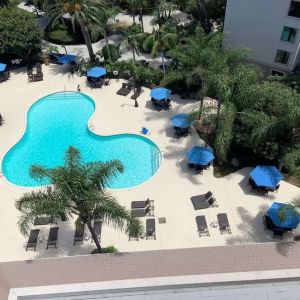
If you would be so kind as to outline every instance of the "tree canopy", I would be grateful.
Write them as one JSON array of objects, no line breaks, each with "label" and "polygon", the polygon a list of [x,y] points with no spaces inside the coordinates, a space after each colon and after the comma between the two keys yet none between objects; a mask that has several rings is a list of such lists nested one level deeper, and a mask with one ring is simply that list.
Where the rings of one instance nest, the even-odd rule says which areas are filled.
[{"label": "tree canopy", "polygon": [[26,58],[35,53],[39,51],[41,47],[41,42],[43,34],[39,28],[33,15],[23,10],[16,8],[1,8],[0,11],[0,54],[9,53],[13,54],[21,58]]}]

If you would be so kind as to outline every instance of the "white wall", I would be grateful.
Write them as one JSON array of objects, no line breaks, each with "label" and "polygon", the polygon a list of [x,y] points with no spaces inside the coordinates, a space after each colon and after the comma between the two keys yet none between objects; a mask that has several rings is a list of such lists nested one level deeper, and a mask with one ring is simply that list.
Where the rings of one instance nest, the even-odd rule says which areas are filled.
[{"label": "white wall", "polygon": [[[250,49],[250,59],[279,70],[290,71],[293,69],[298,60],[298,50],[300,42],[300,19],[288,16],[288,12],[290,4],[290,0],[227,0],[227,6],[226,10],[224,31],[226,35],[226,44],[230,46],[239,47],[245,47]],[[297,29],[296,41],[293,43],[281,41],[281,36],[284,26],[288,26]],[[287,65],[274,62],[277,50],[279,49],[291,52],[289,60]]]}]

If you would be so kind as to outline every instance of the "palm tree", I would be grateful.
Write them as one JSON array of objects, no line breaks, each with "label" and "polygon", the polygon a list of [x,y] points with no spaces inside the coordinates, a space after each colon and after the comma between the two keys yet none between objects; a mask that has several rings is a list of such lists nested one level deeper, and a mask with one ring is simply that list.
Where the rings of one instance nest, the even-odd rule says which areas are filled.
[{"label": "palm tree", "polygon": [[204,32],[209,33],[211,30],[211,25],[209,17],[206,6],[205,0],[196,0],[196,4],[198,9],[200,18],[200,21],[202,28],[206,31]]},{"label": "palm tree", "polygon": [[16,201],[16,207],[22,213],[18,223],[20,230],[22,234],[28,234],[35,217],[42,215],[48,215],[57,218],[71,218],[76,214],[81,222],[87,225],[99,252],[101,252],[101,246],[92,226],[92,219],[102,219],[107,224],[126,232],[133,229],[136,232],[140,233],[142,229],[140,222],[131,216],[129,211],[119,204],[113,196],[106,192],[106,187],[112,178],[116,177],[118,173],[123,172],[123,166],[120,161],[116,160],[109,161],[104,163],[96,161],[97,162],[84,163],[81,159],[79,150],[71,146],[66,152],[65,161],[63,166],[50,169],[37,165],[32,166],[30,172],[31,176],[37,180],[43,182],[48,181],[51,185],[43,187],[39,190],[25,193],[21,198]]},{"label": "palm tree", "polygon": [[151,49],[151,53],[152,57],[156,57],[158,53],[158,51],[161,55],[163,70],[164,75],[166,74],[165,69],[164,52],[168,49],[175,47],[177,40],[177,36],[174,30],[170,28],[166,27],[162,27],[159,29],[153,29],[153,30],[152,34],[148,36],[144,42],[143,46],[144,50]]},{"label": "palm tree", "polygon": [[101,26],[101,22],[98,17],[98,11],[104,9],[104,3],[100,0],[73,0],[61,1],[57,0],[54,4],[49,0],[45,4],[45,11],[49,19],[49,22],[54,26],[61,20],[62,20],[64,15],[68,14],[70,15],[73,28],[73,31],[75,31],[77,23],[79,25],[87,47],[91,61],[94,61],[95,57],[92,46],[91,38],[89,32],[88,27],[91,23],[98,24]]},{"label": "palm tree", "polygon": [[138,48],[139,42],[138,44],[138,40],[143,38],[143,34],[141,33],[135,34],[131,34],[127,31],[123,32],[125,38],[124,41],[126,45],[127,48],[132,51],[133,59],[135,62],[136,60],[136,55],[139,56]]}]

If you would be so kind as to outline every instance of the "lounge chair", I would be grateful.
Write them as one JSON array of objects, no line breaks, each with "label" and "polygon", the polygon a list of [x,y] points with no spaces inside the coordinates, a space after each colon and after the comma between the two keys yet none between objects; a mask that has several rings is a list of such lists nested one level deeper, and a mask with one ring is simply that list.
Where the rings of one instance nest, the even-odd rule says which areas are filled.
[{"label": "lounge chair", "polygon": [[210,236],[209,230],[208,229],[206,220],[205,216],[201,215],[196,217],[196,222],[199,236],[200,238],[202,234],[207,234],[205,235]]},{"label": "lounge chair", "polygon": [[76,226],[74,236],[73,244],[74,246],[77,242],[81,242],[79,243],[83,244],[84,230],[84,226],[85,228],[84,224],[81,223],[80,226]]},{"label": "lounge chair", "polygon": [[28,248],[34,248],[34,252],[36,250],[37,240],[38,242],[38,237],[40,230],[38,229],[33,229],[35,230],[31,230],[29,236],[26,247],[26,250],[27,252]]},{"label": "lounge chair", "polygon": [[53,217],[51,216],[43,216],[39,217],[36,217],[34,220],[33,226],[34,225],[36,226],[41,225],[45,225],[52,224],[56,223]]},{"label": "lounge chair", "polygon": [[131,223],[129,226],[129,241],[134,240],[138,241],[139,239],[139,233],[136,227],[134,227]]},{"label": "lounge chair", "polygon": [[218,222],[219,226],[220,233],[223,234],[225,230],[226,231],[230,234],[231,234],[231,229],[229,223],[228,218],[226,213],[221,213],[217,215]]},{"label": "lounge chair", "polygon": [[48,247],[53,247],[57,248],[57,243],[58,233],[59,227],[53,227],[51,228],[50,228],[47,242],[47,246],[46,249],[50,248]]},{"label": "lounge chair", "polygon": [[154,200],[150,200],[149,197],[147,200],[143,201],[132,201],[131,204],[131,209],[137,209],[146,208],[148,205],[150,209],[154,209]]},{"label": "lounge chair", "polygon": [[131,210],[131,216],[134,217],[144,217],[149,214],[150,210],[149,206],[148,206],[144,209],[135,209]]},{"label": "lounge chair", "polygon": [[157,239],[156,238],[156,234],[155,223],[155,219],[147,219],[146,222],[146,239],[151,238]]},{"label": "lounge chair", "polygon": [[[102,221],[100,220],[94,220],[93,225],[93,229],[99,241],[100,241],[102,229]],[[91,242],[93,242],[93,238],[92,237]]]},{"label": "lounge chair", "polygon": [[217,202],[211,191],[210,191],[205,194],[198,195],[196,196],[192,196],[191,199],[193,205],[195,210],[204,209],[210,207],[214,207],[218,206]]},{"label": "lounge chair", "polygon": [[117,92],[118,95],[127,96],[131,91],[132,90],[127,88],[127,84],[126,83],[122,83],[122,86]]},{"label": "lounge chair", "polygon": [[141,86],[138,86],[136,89],[136,90],[132,96],[131,95],[131,99],[135,100],[140,96],[141,92]]}]

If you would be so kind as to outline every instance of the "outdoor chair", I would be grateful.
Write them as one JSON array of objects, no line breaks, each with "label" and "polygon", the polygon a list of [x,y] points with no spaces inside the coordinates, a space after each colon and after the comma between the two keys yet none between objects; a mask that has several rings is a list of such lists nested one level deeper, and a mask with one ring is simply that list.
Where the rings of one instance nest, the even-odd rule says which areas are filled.
[{"label": "outdoor chair", "polygon": [[122,87],[116,92],[118,95],[127,96],[130,92],[131,90],[127,88],[127,84],[126,83],[122,83]]},{"label": "outdoor chair", "polygon": [[33,82],[42,81],[43,81],[43,73],[36,73],[38,74],[34,74],[33,77]]},{"label": "outdoor chair", "polygon": [[174,137],[179,138],[183,136],[187,136],[187,135],[191,134],[191,129],[190,127],[186,128],[173,127],[174,131]]},{"label": "outdoor chair", "polygon": [[129,226],[129,241],[134,240],[138,241],[139,239],[139,234],[138,229],[131,224]]},{"label": "outdoor chair", "polygon": [[197,174],[201,174],[202,176],[203,172],[203,166],[201,165],[195,165],[195,170]]},{"label": "outdoor chair", "polygon": [[38,237],[40,230],[38,229],[33,229],[35,230],[31,230],[29,236],[26,247],[26,250],[27,252],[28,248],[34,248],[34,252],[36,250],[37,240],[38,242]]},{"label": "outdoor chair", "polygon": [[207,234],[205,235],[210,236],[209,230],[208,229],[206,220],[205,216],[201,215],[196,217],[196,222],[199,236],[200,238],[202,234]]},{"label": "outdoor chair", "polygon": [[150,210],[149,206],[148,206],[144,209],[135,209],[131,210],[131,216],[134,217],[144,217],[149,214]]},{"label": "outdoor chair", "polygon": [[106,86],[110,85],[110,80],[109,79],[105,79],[104,82],[105,87]]},{"label": "outdoor chair", "polygon": [[187,164],[190,169],[195,168],[195,164],[191,163],[188,162]]},{"label": "outdoor chair", "polygon": [[[96,235],[99,241],[100,241],[102,229],[102,221],[98,219],[99,220],[94,220],[93,223],[93,228]],[[93,242],[93,238],[91,238],[91,242]]]},{"label": "outdoor chair", "polygon": [[154,209],[154,200],[150,200],[149,197],[147,200],[143,201],[132,201],[131,204],[131,209],[136,209],[147,208],[145,207],[149,206],[149,209]]},{"label": "outdoor chair", "polygon": [[141,92],[141,86],[138,86],[136,89],[136,90],[132,96],[131,95],[131,99],[135,100],[140,96]]},{"label": "outdoor chair", "polygon": [[42,225],[55,224],[53,223],[57,224],[56,223],[55,219],[51,216],[42,216],[40,217],[36,217],[34,220],[34,221],[33,225],[35,226]]},{"label": "outdoor chair", "polygon": [[217,218],[219,226],[220,234],[222,234],[226,231],[230,234],[232,233],[231,230],[229,223],[228,218],[226,213],[219,213],[217,216]]},{"label": "outdoor chair", "polygon": [[75,230],[73,244],[74,246],[77,242],[81,242],[79,243],[83,244],[84,232],[84,227],[85,227],[83,223],[82,226],[79,226],[75,228]]},{"label": "outdoor chair", "polygon": [[192,196],[191,199],[193,205],[195,210],[204,209],[210,207],[217,207],[218,205],[216,200],[211,191],[210,191],[205,194],[201,194],[196,196]]},{"label": "outdoor chair", "polygon": [[273,238],[277,238],[282,239],[283,237],[284,231],[279,228],[277,228],[273,230]]},{"label": "outdoor chair", "polygon": [[53,247],[57,248],[57,243],[58,233],[59,227],[53,227],[51,228],[50,228],[47,242],[47,246],[46,249],[48,250],[49,247]]},{"label": "outdoor chair", "polygon": [[265,215],[264,214],[263,219],[264,229],[272,230],[276,227],[273,222],[271,218],[269,216]]},{"label": "outdoor chair", "polygon": [[156,240],[156,232],[155,223],[155,219],[147,219],[146,222],[146,232],[145,237],[146,235],[146,241],[148,238],[152,238]]}]

